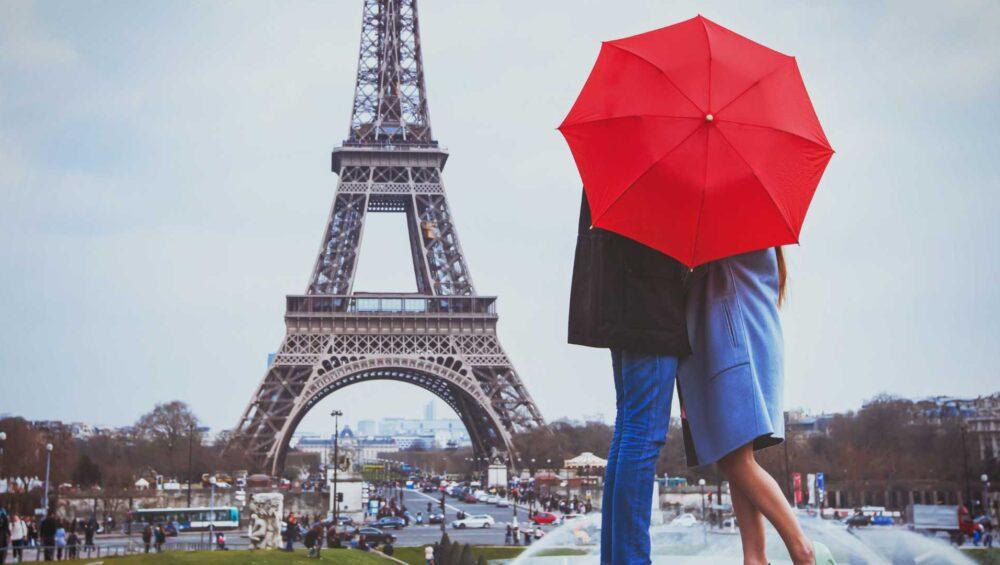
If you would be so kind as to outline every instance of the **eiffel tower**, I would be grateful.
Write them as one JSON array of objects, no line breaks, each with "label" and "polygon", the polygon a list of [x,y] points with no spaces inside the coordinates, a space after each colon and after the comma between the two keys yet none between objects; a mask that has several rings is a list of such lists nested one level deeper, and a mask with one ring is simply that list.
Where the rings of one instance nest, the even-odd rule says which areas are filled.
[{"label": "eiffel tower", "polygon": [[[396,380],[421,387],[440,397],[460,416],[471,438],[475,455],[511,465],[516,457],[511,435],[545,422],[497,338],[495,297],[476,295],[440,176],[449,154],[432,138],[423,72],[416,0],[364,0],[361,39],[351,123],[347,139],[332,154],[332,170],[339,175],[338,187],[306,294],[286,296],[286,335],[238,423],[234,440],[273,474],[281,473],[292,434],[304,416],[323,398],[344,387],[371,380]],[[402,213],[406,215],[417,293],[362,293],[352,287],[367,213]]]}]

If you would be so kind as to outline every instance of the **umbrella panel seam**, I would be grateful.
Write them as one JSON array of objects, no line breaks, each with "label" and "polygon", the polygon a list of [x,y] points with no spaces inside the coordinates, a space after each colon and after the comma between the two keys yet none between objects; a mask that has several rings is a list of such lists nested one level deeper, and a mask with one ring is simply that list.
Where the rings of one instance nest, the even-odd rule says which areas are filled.
[{"label": "umbrella panel seam", "polygon": [[776,127],[767,125],[750,123],[732,120],[726,120],[718,120],[719,123],[727,123],[746,127],[766,129],[798,138],[819,148],[827,150],[832,153],[836,152],[832,147],[808,138],[800,134]]},{"label": "umbrella panel seam", "polygon": [[700,121],[704,119],[702,116],[680,116],[653,114],[629,114],[620,116],[611,116],[592,119],[577,121],[570,123],[560,125],[557,129],[561,130],[576,126],[586,125],[621,119],[640,118],[648,117],[653,118],[684,119],[698,120]]},{"label": "umbrella panel seam", "polygon": [[722,131],[718,131],[720,136],[730,148],[748,168],[771,202],[784,220],[785,226],[796,244],[799,240],[798,234],[792,228],[787,211],[784,205],[780,204],[759,176],[756,171]]}]

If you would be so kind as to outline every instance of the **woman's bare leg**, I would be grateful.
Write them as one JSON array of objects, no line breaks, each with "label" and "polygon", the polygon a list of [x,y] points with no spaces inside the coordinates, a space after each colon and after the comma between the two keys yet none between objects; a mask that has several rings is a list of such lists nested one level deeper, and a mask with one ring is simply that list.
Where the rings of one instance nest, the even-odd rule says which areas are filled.
[{"label": "woman's bare leg", "polygon": [[744,565],[765,565],[767,561],[765,550],[765,527],[763,514],[759,512],[750,499],[734,484],[730,481],[730,495],[735,515],[738,522],[742,545]]},{"label": "woman's bare leg", "polygon": [[732,485],[752,502],[753,506],[768,519],[778,532],[784,542],[795,565],[814,565],[815,559],[812,543],[804,533],[798,521],[774,479],[755,461],[751,444],[747,444],[724,457],[717,463]]}]

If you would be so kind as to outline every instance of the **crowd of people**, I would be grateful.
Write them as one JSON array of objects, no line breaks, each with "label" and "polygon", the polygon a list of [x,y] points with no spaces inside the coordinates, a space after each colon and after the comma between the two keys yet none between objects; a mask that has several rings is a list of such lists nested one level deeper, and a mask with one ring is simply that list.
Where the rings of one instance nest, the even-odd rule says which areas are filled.
[{"label": "crowd of people", "polygon": [[5,564],[9,553],[13,562],[23,562],[26,549],[40,549],[45,561],[73,559],[95,549],[94,538],[98,528],[97,521],[93,518],[87,521],[62,519],[51,513],[40,519],[33,516],[8,515],[4,509],[0,508],[0,565]]}]

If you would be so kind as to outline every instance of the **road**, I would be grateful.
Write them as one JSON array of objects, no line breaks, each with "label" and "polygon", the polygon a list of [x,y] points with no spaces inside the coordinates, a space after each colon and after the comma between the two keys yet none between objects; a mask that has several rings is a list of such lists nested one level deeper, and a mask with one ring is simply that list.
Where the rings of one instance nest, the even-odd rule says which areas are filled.
[{"label": "road", "polygon": [[[490,504],[461,502],[451,497],[446,497],[446,506],[445,519],[447,531],[451,539],[466,543],[484,545],[504,545],[505,525],[513,520],[514,514],[513,507],[501,508]],[[429,544],[439,540],[441,536],[440,524],[419,526],[413,525],[392,533],[398,537],[397,546],[412,546]],[[482,529],[453,529],[449,523],[456,518],[458,510],[464,511],[468,515],[476,515],[487,514],[493,517],[496,523],[492,528]],[[417,491],[404,490],[404,504],[411,513],[422,512],[427,516],[427,502],[432,503],[434,511],[438,511],[441,495],[434,496]],[[523,528],[527,521],[527,511],[522,507],[517,507],[517,521]],[[542,526],[543,531],[550,531],[554,526]]]}]

